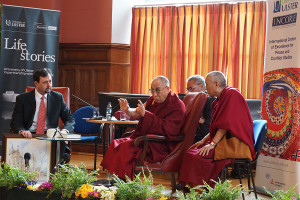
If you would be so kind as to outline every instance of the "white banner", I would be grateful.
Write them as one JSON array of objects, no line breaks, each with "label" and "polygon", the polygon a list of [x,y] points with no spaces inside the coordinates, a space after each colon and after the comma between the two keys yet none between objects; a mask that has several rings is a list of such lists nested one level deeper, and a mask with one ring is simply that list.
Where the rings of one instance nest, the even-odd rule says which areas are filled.
[{"label": "white banner", "polygon": [[272,191],[277,190],[283,190],[287,191],[290,187],[295,186],[295,192],[299,194],[300,188],[300,184],[299,186],[298,180],[300,180],[300,163],[282,159],[275,158],[268,156],[260,155],[258,159],[257,169],[256,174],[255,181],[257,186],[262,187],[266,187],[267,189]]},{"label": "white banner", "polygon": [[300,5],[298,0],[267,0],[267,16],[266,43],[265,66],[264,73],[274,70],[278,69],[299,67],[300,62],[300,58],[299,54],[300,50],[300,31],[299,10]]},{"label": "white banner", "polygon": [[259,158],[257,164],[255,182],[258,190],[263,191],[262,186],[269,190],[287,190],[296,185],[295,192],[299,193],[299,180],[300,140],[300,68],[300,23],[298,18],[300,13],[299,0],[267,0],[266,44],[265,59],[264,78],[262,104],[262,118],[268,121],[268,128],[266,138],[263,144],[262,153]]}]

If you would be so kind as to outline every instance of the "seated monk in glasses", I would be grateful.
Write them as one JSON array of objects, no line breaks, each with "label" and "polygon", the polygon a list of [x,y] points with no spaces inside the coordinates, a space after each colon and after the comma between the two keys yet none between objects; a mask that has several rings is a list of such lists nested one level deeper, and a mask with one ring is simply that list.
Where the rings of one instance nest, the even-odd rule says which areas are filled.
[{"label": "seated monk in glasses", "polygon": [[[179,99],[177,95],[170,90],[169,80],[163,76],[157,76],[152,81],[150,91],[152,95],[144,105],[140,100],[137,108],[130,108],[126,99],[119,99],[120,108],[128,115],[132,117],[140,117],[139,123],[133,132],[130,137],[113,140],[108,149],[101,164],[101,166],[108,170],[108,173],[115,174],[120,178],[125,179],[126,175],[132,179],[134,178],[134,173],[135,163],[142,151],[142,146],[135,146],[134,143],[135,138],[149,134],[154,134],[164,136],[170,139],[176,139],[181,133],[181,127],[183,126],[185,115],[185,104]],[[162,161],[175,147],[176,143],[172,142],[151,142],[149,145],[149,150],[146,156],[145,161],[153,163]]]}]

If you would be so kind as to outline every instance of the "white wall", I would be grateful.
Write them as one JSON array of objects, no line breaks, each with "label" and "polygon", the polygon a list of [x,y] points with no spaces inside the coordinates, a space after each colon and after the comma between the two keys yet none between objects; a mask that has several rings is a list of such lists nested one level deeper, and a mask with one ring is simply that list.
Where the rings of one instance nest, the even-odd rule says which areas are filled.
[{"label": "white wall", "polygon": [[112,0],[112,33],[111,42],[114,43],[126,44],[130,44],[131,27],[132,13],[132,6],[147,5],[155,4],[157,5],[161,4],[165,4],[198,3],[206,3],[229,2],[233,2],[250,1],[248,0]]},{"label": "white wall", "polygon": [[113,0],[112,11],[112,34],[111,43],[130,44],[131,27],[132,13],[132,5],[133,7],[132,1],[128,0]]}]

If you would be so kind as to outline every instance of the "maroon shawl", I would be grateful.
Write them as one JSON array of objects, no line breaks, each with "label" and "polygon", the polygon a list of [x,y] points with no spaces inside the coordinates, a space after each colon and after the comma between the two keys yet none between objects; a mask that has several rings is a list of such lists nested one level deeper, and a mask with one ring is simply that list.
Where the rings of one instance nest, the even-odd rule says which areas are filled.
[{"label": "maroon shawl", "polygon": [[215,134],[218,129],[224,129],[228,130],[230,134],[236,137],[247,144],[250,148],[253,159],[255,158],[254,142],[253,121],[247,104],[244,98],[238,89],[227,86],[222,92],[220,98],[216,99],[212,104],[213,111],[212,112],[212,118],[210,130],[210,134],[211,140]]},{"label": "maroon shawl", "polygon": [[[177,96],[177,95],[170,91],[166,99],[163,103],[155,103],[153,97],[149,98],[146,104],[146,109],[144,117],[141,118],[135,130],[131,136],[127,138],[115,139],[110,145],[101,165],[108,170],[111,174],[114,173],[121,178],[125,178],[126,175],[133,179],[135,162],[141,153],[142,149],[142,146],[136,147],[133,143],[135,138],[139,136],[143,136],[147,134],[154,134],[166,136],[167,138],[171,139],[181,134],[181,128],[184,122],[185,112],[185,105]],[[171,142],[151,142],[145,160],[149,162],[160,162],[172,151],[176,144]]]}]

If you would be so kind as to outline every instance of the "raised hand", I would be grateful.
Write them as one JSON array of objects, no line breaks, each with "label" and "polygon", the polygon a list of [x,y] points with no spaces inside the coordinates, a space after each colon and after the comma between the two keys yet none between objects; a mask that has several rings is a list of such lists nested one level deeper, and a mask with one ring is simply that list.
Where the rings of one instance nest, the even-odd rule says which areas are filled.
[{"label": "raised hand", "polygon": [[126,99],[121,98],[119,99],[118,99],[120,107],[121,110],[125,112],[127,112],[129,108],[129,105]]},{"label": "raised hand", "polygon": [[139,99],[138,102],[138,106],[136,110],[137,113],[139,113],[139,115],[143,117],[145,114],[145,108],[143,104]]}]

